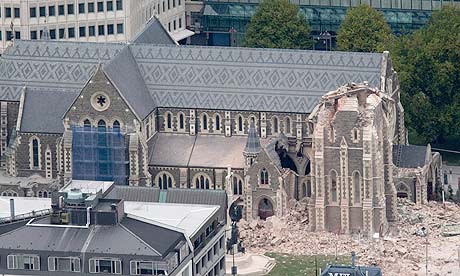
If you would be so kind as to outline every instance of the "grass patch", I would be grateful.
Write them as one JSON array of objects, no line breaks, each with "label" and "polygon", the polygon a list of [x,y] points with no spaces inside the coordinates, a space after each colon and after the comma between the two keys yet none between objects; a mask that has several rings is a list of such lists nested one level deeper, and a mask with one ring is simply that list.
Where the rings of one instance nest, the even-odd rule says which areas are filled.
[{"label": "grass patch", "polygon": [[[301,276],[299,275],[315,276],[316,269],[315,260],[315,256],[300,256],[270,252],[265,254],[265,255],[276,259],[276,265],[268,275],[269,276]],[[318,271],[319,276],[319,271],[324,269],[327,264],[331,264],[335,263],[335,256],[331,256],[317,255],[316,260]],[[340,255],[337,262],[339,264],[351,265],[351,256],[345,255]]]}]

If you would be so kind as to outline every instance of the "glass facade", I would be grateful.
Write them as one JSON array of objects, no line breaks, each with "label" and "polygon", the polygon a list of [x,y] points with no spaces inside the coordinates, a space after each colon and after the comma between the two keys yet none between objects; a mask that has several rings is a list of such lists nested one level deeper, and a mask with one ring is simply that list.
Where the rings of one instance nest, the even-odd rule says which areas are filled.
[{"label": "glass facade", "polygon": [[[456,5],[460,6],[460,0],[442,1],[432,0],[428,1],[414,0],[410,1],[404,0],[290,0],[291,3],[299,4],[301,13],[304,13],[312,29],[312,33],[314,37],[319,35],[322,31],[329,31],[334,37],[345,15],[348,8],[357,6],[361,4],[367,4],[381,11],[392,29],[397,34],[404,34],[420,28],[427,23],[431,15],[432,10],[440,9],[444,5]],[[245,31],[251,17],[256,11],[259,0],[214,0],[205,2],[200,24],[203,32],[209,34],[208,45],[228,45],[237,46],[242,45]],[[192,20],[196,22],[198,18]]]}]

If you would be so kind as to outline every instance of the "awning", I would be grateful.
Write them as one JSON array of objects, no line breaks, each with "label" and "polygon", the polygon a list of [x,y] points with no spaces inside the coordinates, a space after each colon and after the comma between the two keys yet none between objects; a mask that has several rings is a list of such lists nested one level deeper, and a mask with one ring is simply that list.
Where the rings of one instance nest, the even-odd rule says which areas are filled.
[{"label": "awning", "polygon": [[178,32],[171,33],[171,35],[177,42],[181,40],[191,36],[195,34],[194,32],[187,29],[185,29]]}]

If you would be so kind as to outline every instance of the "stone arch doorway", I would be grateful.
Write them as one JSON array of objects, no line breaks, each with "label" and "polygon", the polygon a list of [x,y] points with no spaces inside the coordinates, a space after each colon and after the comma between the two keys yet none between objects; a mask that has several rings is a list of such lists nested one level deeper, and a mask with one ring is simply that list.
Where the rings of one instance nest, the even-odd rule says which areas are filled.
[{"label": "stone arch doorway", "polygon": [[397,197],[402,198],[407,198],[411,200],[412,200],[412,196],[411,191],[409,187],[406,183],[402,182],[399,182],[396,187],[397,193]]},{"label": "stone arch doorway", "polygon": [[274,211],[273,204],[268,198],[263,198],[259,201],[258,208],[258,215],[260,219],[265,220],[265,219],[274,215]]}]

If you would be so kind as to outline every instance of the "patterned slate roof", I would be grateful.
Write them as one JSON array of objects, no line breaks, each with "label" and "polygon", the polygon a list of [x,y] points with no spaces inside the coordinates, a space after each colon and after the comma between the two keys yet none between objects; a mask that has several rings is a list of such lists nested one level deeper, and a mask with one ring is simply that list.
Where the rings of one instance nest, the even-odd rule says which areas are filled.
[{"label": "patterned slate roof", "polygon": [[146,24],[143,30],[136,36],[132,40],[133,43],[145,43],[154,44],[173,45],[177,45],[177,43],[171,36],[161,23],[157,17],[152,17]]},{"label": "patterned slate roof", "polygon": [[369,82],[371,87],[380,86],[380,78],[382,54],[364,53],[308,51],[275,49],[264,49],[138,44],[95,43],[51,41],[23,41],[19,40],[0,57],[0,100],[19,100],[20,88],[25,84],[29,87],[51,91],[80,90],[91,75],[97,63],[106,63],[127,47],[136,61],[139,70],[118,70],[115,74],[128,74],[130,79],[143,79],[148,90],[156,105],[160,107],[171,107],[289,112],[310,113],[323,94],[349,82]]},{"label": "patterned slate roof", "polygon": [[68,107],[78,95],[78,93],[61,92],[58,96],[55,92],[51,92],[43,90],[36,91],[26,88],[22,115],[20,129],[21,132],[37,133],[49,133],[60,134],[64,132],[64,126],[62,120],[62,115],[64,114]]},{"label": "patterned slate roof", "polygon": [[296,50],[218,47],[132,45],[131,49],[154,100],[160,107],[175,107],[217,109],[293,112],[310,112],[323,94],[349,82],[369,82],[370,86],[380,86],[380,78],[382,54],[341,52],[304,51]]},{"label": "patterned slate roof", "polygon": [[404,168],[415,168],[420,167],[422,168],[425,164],[425,160],[427,153],[427,146],[409,145],[393,145],[393,162],[397,167]]},{"label": "patterned slate roof", "polygon": [[17,40],[12,47],[8,48],[0,58],[0,100],[19,101],[21,90],[24,85],[35,90],[79,92],[93,73],[98,63],[104,63],[111,59],[123,48],[123,44],[107,43],[86,43],[55,41],[45,41],[41,40],[33,41],[25,41]]},{"label": "patterned slate roof", "polygon": [[104,71],[106,72],[107,76],[112,82],[120,93],[125,99],[133,110],[142,121],[148,114],[154,110],[155,105],[143,80],[136,62],[131,53],[130,46],[126,47],[117,55],[103,67]]}]

